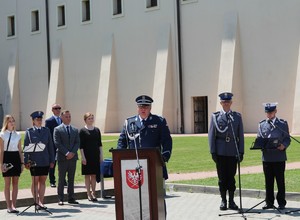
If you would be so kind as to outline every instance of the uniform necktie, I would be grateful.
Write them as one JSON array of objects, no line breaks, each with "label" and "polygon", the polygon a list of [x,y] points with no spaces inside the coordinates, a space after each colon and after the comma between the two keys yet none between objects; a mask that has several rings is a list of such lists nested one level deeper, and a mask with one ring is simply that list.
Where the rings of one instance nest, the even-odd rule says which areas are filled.
[{"label": "uniform necktie", "polygon": [[39,134],[41,130],[39,127],[38,130]]},{"label": "uniform necktie", "polygon": [[146,122],[147,121],[143,119],[142,121],[142,125],[145,126]]}]

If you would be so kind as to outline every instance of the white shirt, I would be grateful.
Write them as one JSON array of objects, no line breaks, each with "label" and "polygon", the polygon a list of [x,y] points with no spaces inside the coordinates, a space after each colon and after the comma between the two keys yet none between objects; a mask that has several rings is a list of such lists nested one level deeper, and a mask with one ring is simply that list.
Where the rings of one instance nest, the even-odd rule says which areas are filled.
[{"label": "white shirt", "polygon": [[18,146],[19,142],[21,138],[21,136],[19,132],[13,131],[11,137],[9,145],[7,150],[7,146],[9,139],[10,134],[11,132],[7,130],[5,131],[0,133],[0,136],[4,143],[4,151],[9,151],[11,152],[15,151],[19,151]]}]

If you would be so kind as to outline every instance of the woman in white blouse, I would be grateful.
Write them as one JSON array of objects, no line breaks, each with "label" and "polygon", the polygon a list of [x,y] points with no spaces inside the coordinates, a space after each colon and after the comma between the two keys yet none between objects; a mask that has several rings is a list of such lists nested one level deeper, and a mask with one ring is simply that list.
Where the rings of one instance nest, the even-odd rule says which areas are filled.
[{"label": "woman in white blouse", "polygon": [[[10,115],[7,115],[4,117],[2,129],[0,135],[0,165],[5,184],[4,187],[4,195],[6,200],[7,208],[7,213],[16,213],[20,212],[16,209],[16,205],[18,190],[18,185],[19,177],[24,168],[24,160],[22,152],[21,143],[21,136],[15,129],[15,121],[14,117]],[[10,197],[10,186],[12,183],[12,193]]]}]

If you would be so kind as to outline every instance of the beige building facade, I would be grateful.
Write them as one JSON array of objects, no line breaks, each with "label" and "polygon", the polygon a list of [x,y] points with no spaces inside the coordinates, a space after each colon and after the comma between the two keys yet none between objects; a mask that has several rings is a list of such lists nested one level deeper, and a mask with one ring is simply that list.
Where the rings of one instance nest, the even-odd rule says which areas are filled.
[{"label": "beige building facade", "polygon": [[43,110],[48,118],[51,114],[51,104],[58,103],[71,111],[73,124],[78,127],[83,127],[83,113],[90,111],[96,115],[96,124],[103,133],[121,131],[125,118],[137,113],[135,98],[142,94],[150,95],[154,99],[152,113],[164,116],[167,120],[172,133],[207,133],[212,112],[220,109],[218,94],[225,91],[234,92],[233,109],[242,113],[245,132],[256,132],[259,121],[265,118],[262,102],[278,102],[278,116],[288,121],[292,134],[300,134],[300,63],[299,54],[300,32],[300,1],[296,0],[176,0],[112,0],[108,1],[96,0],[0,0],[0,114],[14,114],[19,129],[23,130],[31,126],[30,113],[36,110]]}]

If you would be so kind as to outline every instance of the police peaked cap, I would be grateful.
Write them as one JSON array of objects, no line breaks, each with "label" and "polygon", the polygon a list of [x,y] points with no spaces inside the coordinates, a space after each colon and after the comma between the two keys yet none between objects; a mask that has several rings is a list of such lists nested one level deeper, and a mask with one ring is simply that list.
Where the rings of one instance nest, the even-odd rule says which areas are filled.
[{"label": "police peaked cap", "polygon": [[139,105],[151,105],[151,104],[153,101],[154,100],[150,97],[146,95],[140,95],[142,96],[138,96],[135,100],[138,106]]},{"label": "police peaked cap", "polygon": [[231,100],[233,95],[233,94],[229,92],[225,92],[220,94],[219,95],[221,102],[223,100],[227,100],[225,101],[230,100]]},{"label": "police peaked cap", "polygon": [[266,113],[275,111],[278,103],[263,103],[265,110]]},{"label": "police peaked cap", "polygon": [[41,111],[36,111],[30,114],[32,115],[30,115],[34,121],[35,118],[43,118],[44,113]]}]

